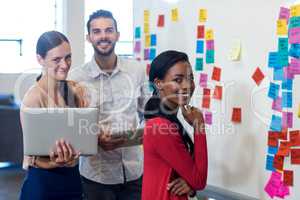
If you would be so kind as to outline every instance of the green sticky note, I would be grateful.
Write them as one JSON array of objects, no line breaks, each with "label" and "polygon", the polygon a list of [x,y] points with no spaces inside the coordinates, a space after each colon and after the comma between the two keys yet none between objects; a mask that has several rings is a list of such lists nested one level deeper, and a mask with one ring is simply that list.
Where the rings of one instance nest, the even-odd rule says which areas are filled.
[{"label": "green sticky note", "polygon": [[209,64],[214,63],[214,50],[207,50],[206,53],[206,63]]},{"label": "green sticky note", "polygon": [[195,67],[196,71],[202,71],[203,69],[203,58],[196,58],[196,66]]}]

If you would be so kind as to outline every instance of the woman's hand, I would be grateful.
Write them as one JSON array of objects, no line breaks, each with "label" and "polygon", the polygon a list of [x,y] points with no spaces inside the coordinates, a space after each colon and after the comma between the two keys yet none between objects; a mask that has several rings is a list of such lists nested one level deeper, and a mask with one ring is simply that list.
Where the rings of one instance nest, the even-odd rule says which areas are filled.
[{"label": "woman's hand", "polygon": [[203,132],[204,128],[205,128],[203,115],[201,111],[197,108],[192,106],[186,105],[188,106],[183,106],[181,107],[182,113],[185,119],[190,125],[194,127],[195,130],[199,132]]},{"label": "woman's hand", "polygon": [[80,155],[80,152],[76,152],[71,145],[71,144],[62,139],[58,141],[56,141],[55,149],[54,151],[50,153],[50,161],[52,162],[53,166],[54,167],[58,167],[69,166],[77,160]]},{"label": "woman's hand", "polygon": [[177,178],[167,185],[167,190],[171,192],[174,195],[180,196],[183,195],[190,195],[194,193],[194,192],[191,187],[187,184],[185,180],[181,178]]}]

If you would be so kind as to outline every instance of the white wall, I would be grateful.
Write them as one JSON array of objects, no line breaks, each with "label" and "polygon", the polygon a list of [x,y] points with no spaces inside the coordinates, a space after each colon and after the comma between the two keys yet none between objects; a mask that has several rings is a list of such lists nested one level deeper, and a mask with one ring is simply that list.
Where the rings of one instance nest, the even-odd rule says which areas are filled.
[{"label": "white wall", "polygon": [[[62,16],[63,20],[62,24],[63,28],[63,33],[66,34],[70,41],[72,49],[72,67],[81,66],[84,62],[84,45],[85,37],[84,33],[85,29],[84,14],[84,1],[80,0],[62,0],[63,10],[62,8],[63,14]],[[19,93],[18,90],[21,86],[21,96],[27,88],[32,84],[36,75],[24,74],[10,74],[0,73],[0,93]],[[18,89],[15,92],[15,86]],[[26,77],[24,82],[23,79],[24,77]],[[20,82],[21,78],[23,82]],[[19,79],[19,82],[15,82],[18,80]]]}]

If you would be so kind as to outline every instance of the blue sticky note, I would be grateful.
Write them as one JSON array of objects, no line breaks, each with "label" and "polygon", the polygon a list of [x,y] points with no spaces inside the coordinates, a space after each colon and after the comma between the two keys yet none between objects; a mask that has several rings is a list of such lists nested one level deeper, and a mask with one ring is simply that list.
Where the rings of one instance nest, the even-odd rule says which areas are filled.
[{"label": "blue sticky note", "polygon": [[274,166],[273,168],[274,157],[269,155],[267,155],[266,162],[266,169],[270,171],[275,171]]},{"label": "blue sticky note", "polygon": [[278,116],[274,115],[272,115],[271,126],[270,124],[270,129],[274,131],[281,131],[282,127],[282,118]]},{"label": "blue sticky note", "polygon": [[155,48],[151,48],[150,50],[149,59],[150,60],[152,61],[156,56],[156,49]]},{"label": "blue sticky note", "polygon": [[274,80],[283,80],[284,78],[284,72],[283,68],[277,69],[275,68],[273,72]]},{"label": "blue sticky note", "polygon": [[296,27],[300,27],[300,17],[298,16],[294,17],[291,17],[289,20],[289,29],[296,28]]},{"label": "blue sticky note", "polygon": [[279,68],[284,67],[289,65],[288,60],[288,52],[286,51],[280,51],[278,52],[279,60],[279,66],[275,66],[275,68]]},{"label": "blue sticky note", "polygon": [[203,58],[196,58],[196,63],[195,70],[198,71],[202,71],[203,69]]},{"label": "blue sticky note", "polygon": [[288,49],[288,38],[278,38],[278,51],[286,51],[287,53]]},{"label": "blue sticky note", "polygon": [[278,97],[279,93],[280,85],[276,84],[271,82],[269,87],[268,96],[269,97],[274,100]]},{"label": "blue sticky note", "polygon": [[151,34],[151,40],[150,45],[152,46],[156,46],[157,42],[157,39],[156,34]]},{"label": "blue sticky note", "polygon": [[135,38],[141,38],[141,27],[136,27],[135,30]]},{"label": "blue sticky note", "polygon": [[278,151],[278,147],[276,147],[268,146],[268,154],[270,154],[275,155]]},{"label": "blue sticky note", "polygon": [[291,44],[288,54],[289,54],[289,56],[299,59],[300,57],[300,44]]},{"label": "blue sticky note", "polygon": [[292,92],[290,91],[283,91],[282,94],[282,107],[285,108],[292,108]]},{"label": "blue sticky note", "polygon": [[283,79],[282,84],[282,89],[291,90],[293,89],[293,80],[291,79]]},{"label": "blue sticky note", "polygon": [[207,50],[206,53],[206,62],[207,64],[211,64],[214,63],[214,50]]},{"label": "blue sticky note", "polygon": [[202,40],[197,40],[197,46],[196,53],[204,53],[204,41]]},{"label": "blue sticky note", "polygon": [[270,52],[269,55],[268,62],[268,66],[272,68],[280,66],[279,65],[279,59],[278,52]]}]

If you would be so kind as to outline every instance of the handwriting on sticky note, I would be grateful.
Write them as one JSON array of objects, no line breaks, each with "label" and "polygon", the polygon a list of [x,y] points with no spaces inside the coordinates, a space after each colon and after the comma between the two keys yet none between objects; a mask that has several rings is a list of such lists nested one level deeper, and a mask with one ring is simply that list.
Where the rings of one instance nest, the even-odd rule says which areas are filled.
[{"label": "handwriting on sticky note", "polygon": [[212,112],[207,112],[209,111],[205,112],[205,123],[209,125],[213,124],[212,123]]},{"label": "handwriting on sticky note", "polygon": [[277,20],[277,35],[287,35],[288,29],[287,24],[287,20],[285,19],[281,19]]},{"label": "handwriting on sticky note", "polygon": [[206,88],[204,88],[203,91],[202,106],[202,108],[206,108],[209,109],[210,107],[210,89]]},{"label": "handwriting on sticky note", "polygon": [[150,47],[151,41],[151,36],[148,34],[146,34],[145,37],[145,47]]},{"label": "handwriting on sticky note", "polygon": [[237,107],[234,107],[232,111],[232,116],[231,121],[236,123],[240,123],[242,120],[242,112],[241,108]]},{"label": "handwriting on sticky note", "polygon": [[158,18],[157,26],[160,27],[164,27],[165,22],[164,17],[164,15],[159,15]]},{"label": "handwriting on sticky note", "polygon": [[141,42],[140,41],[136,41],[134,47],[134,52],[136,53],[140,53],[141,51]]},{"label": "handwriting on sticky note", "polygon": [[205,39],[208,40],[213,40],[214,38],[214,36],[213,29],[207,29],[205,35]]},{"label": "handwriting on sticky note", "polygon": [[150,31],[150,27],[149,23],[144,23],[144,29],[143,29],[145,34],[148,34]]},{"label": "handwriting on sticky note", "polygon": [[199,9],[199,22],[201,23],[202,22],[206,22],[207,18],[207,10],[205,9]]},{"label": "handwriting on sticky note", "polygon": [[300,149],[291,149],[291,164],[300,164]]},{"label": "handwriting on sticky note", "polygon": [[283,7],[280,8],[279,19],[286,19],[288,22],[290,15],[290,9]]},{"label": "handwriting on sticky note", "polygon": [[219,81],[220,81],[221,77],[221,68],[215,66],[213,69],[212,76],[212,80]]},{"label": "handwriting on sticky note", "polygon": [[206,49],[209,50],[214,50],[214,40],[206,40]]},{"label": "handwriting on sticky note", "polygon": [[289,186],[293,186],[293,171],[291,170],[284,170],[284,174],[283,172],[284,176],[283,174],[284,178],[283,179],[284,185]]},{"label": "handwriting on sticky note", "polygon": [[178,8],[175,8],[171,10],[171,19],[173,22],[177,22],[179,19],[179,15]]},{"label": "handwriting on sticky note", "polygon": [[198,25],[197,28],[197,38],[200,39],[204,38],[205,34],[205,29],[204,25]]},{"label": "handwriting on sticky note", "polygon": [[204,73],[200,73],[200,79],[199,83],[201,87],[207,87],[207,85],[208,75]]},{"label": "handwriting on sticky note", "polygon": [[274,157],[273,166],[274,168],[279,170],[283,170],[284,161],[284,157],[283,156],[275,155]]},{"label": "handwriting on sticky note", "polygon": [[273,114],[272,117],[271,122],[270,129],[274,131],[281,131],[282,129],[282,118],[279,116],[277,116]]},{"label": "handwriting on sticky note", "polygon": [[277,155],[284,156],[289,156],[290,150],[290,142],[288,141],[281,141],[279,147],[277,154]]},{"label": "handwriting on sticky note", "polygon": [[278,145],[278,138],[279,134],[278,132],[270,131],[268,133],[268,146],[270,146],[277,147]]},{"label": "handwriting on sticky note", "polygon": [[148,23],[150,19],[150,11],[148,10],[144,10],[144,22],[147,22]]},{"label": "handwriting on sticky note", "polygon": [[272,109],[280,112],[282,111],[282,99],[283,98],[280,97],[276,98],[274,101],[273,99],[272,105]]},{"label": "handwriting on sticky note", "polygon": [[215,99],[221,100],[222,98],[222,86],[216,85],[214,90],[213,97]]},{"label": "handwriting on sticky note", "polygon": [[295,16],[300,16],[300,5],[293,5],[292,7],[291,5],[290,11],[290,15],[294,17]]}]

